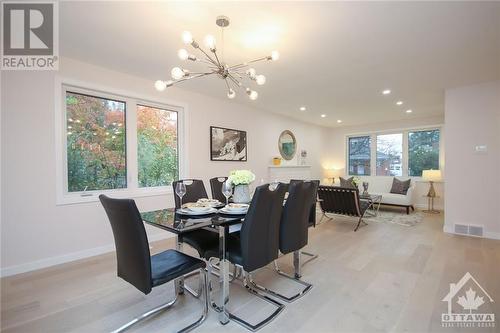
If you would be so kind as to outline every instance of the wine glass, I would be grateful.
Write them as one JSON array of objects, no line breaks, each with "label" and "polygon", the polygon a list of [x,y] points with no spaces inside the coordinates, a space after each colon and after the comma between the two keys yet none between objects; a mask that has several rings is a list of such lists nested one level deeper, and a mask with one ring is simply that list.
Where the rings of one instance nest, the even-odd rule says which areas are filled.
[{"label": "wine glass", "polygon": [[175,192],[180,199],[180,207],[182,210],[182,199],[183,197],[186,193],[186,185],[182,182],[178,182],[176,186]]},{"label": "wine glass", "polygon": [[228,204],[229,197],[232,195],[232,183],[229,181],[227,180],[223,183],[222,188],[222,192],[226,199],[226,207]]}]

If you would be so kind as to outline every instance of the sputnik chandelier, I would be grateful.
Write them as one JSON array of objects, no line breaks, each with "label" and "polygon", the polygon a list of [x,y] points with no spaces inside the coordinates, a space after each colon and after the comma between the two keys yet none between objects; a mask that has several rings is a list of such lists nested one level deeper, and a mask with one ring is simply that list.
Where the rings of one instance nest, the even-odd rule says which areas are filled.
[{"label": "sputnik chandelier", "polygon": [[[245,62],[229,66],[225,63],[223,58],[220,58],[217,52],[215,36],[207,35],[204,40],[204,44],[211,52],[206,52],[193,38],[192,34],[185,30],[182,35],[182,39],[185,44],[189,44],[196,50],[202,54],[202,59],[190,53],[185,49],[178,50],[178,56],[181,60],[186,61],[200,62],[207,65],[207,69],[201,72],[192,72],[186,69],[178,67],[174,67],[171,71],[172,80],[165,81],[159,80],[155,82],[155,89],[162,91],[175,84],[197,78],[213,75],[217,75],[220,79],[224,80],[227,88],[227,97],[232,100],[236,95],[235,89],[243,89],[252,101],[258,99],[258,92],[249,88],[242,82],[245,78],[255,82],[258,86],[266,83],[266,77],[261,74],[257,74],[255,69],[249,66],[251,64],[266,60],[270,60],[275,61],[279,59],[279,53],[276,51],[271,52],[271,55]],[[223,29],[228,26],[230,22],[228,17],[224,16],[217,16],[216,23],[221,29],[223,39]]]}]

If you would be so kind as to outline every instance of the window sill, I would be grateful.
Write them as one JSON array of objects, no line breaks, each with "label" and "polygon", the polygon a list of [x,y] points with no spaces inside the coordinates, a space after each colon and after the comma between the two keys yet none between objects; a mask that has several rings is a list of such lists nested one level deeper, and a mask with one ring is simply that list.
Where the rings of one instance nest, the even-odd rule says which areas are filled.
[{"label": "window sill", "polygon": [[82,196],[81,193],[70,194],[66,194],[59,196],[56,201],[57,206],[80,204],[95,202],[99,202],[99,195],[103,194],[108,195],[114,198],[132,198],[149,197],[167,195],[172,195],[174,190],[170,187],[157,187],[155,188],[147,188],[131,189],[113,190],[97,191],[87,192],[85,196]]}]

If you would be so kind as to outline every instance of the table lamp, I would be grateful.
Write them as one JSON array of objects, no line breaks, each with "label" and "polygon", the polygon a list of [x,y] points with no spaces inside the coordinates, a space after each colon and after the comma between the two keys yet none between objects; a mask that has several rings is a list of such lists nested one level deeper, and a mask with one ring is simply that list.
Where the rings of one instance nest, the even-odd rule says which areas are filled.
[{"label": "table lamp", "polygon": [[434,198],[436,197],[436,193],[434,187],[434,182],[441,181],[441,171],[439,170],[434,170],[430,169],[432,170],[423,170],[422,175],[422,180],[427,181],[431,184],[430,185],[429,190],[427,194],[428,200],[428,209],[426,212],[434,213],[438,213],[438,211],[434,210]]},{"label": "table lamp", "polygon": [[330,178],[333,186],[335,182],[335,178],[341,177],[343,169],[330,168],[332,169],[326,169],[326,178],[330,180]]}]

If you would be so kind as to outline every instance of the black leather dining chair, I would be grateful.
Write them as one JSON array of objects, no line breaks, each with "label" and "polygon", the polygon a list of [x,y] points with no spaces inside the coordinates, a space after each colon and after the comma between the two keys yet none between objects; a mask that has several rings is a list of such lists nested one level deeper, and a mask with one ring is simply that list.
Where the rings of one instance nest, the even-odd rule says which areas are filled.
[{"label": "black leather dining chair", "polygon": [[[206,250],[218,245],[219,237],[217,233],[206,230],[201,229],[179,235],[178,240],[180,242],[186,243],[192,247],[199,253],[200,257],[204,258]],[[203,198],[208,198],[206,190],[203,181],[198,179],[185,179],[181,180],[175,181],[172,184],[174,192],[178,183],[183,182],[186,186],[186,193],[183,198],[183,203],[195,202]],[[174,194],[175,200],[175,207],[176,209],[180,208],[180,200],[178,196]]]},{"label": "black leather dining chair", "polygon": [[312,288],[311,284],[300,280],[300,255],[301,249],[307,245],[308,240],[309,215],[311,202],[317,199],[313,196],[317,190],[317,183],[310,181],[296,181],[290,182],[288,190],[289,194],[283,209],[279,229],[279,248],[281,253],[286,254],[293,253],[294,265],[296,268],[296,275],[293,277],[281,271],[276,260],[274,262],[277,273],[304,286],[302,290],[291,296],[286,296],[265,287],[258,285],[253,281],[253,286],[256,288],[288,302],[292,302],[305,294]]},{"label": "black leather dining chair", "polygon": [[[187,332],[199,326],[207,317],[209,296],[207,285],[208,278],[205,269],[206,265],[204,261],[187,255],[181,252],[170,249],[154,255],[150,255],[148,239],[142,219],[134,201],[130,199],[113,199],[101,194],[99,198],[105,210],[111,225],[115,243],[117,262],[117,275],[145,294],[149,294],[152,289],[192,272],[198,270],[202,281],[202,291],[204,295],[204,303],[201,317],[194,322],[180,330],[180,332]],[[178,292],[176,284],[176,295],[174,299],[143,314],[117,329],[113,332],[122,332],[138,322],[150,317],[173,306],[177,299]]]},{"label": "black leather dining chair", "polygon": [[[257,270],[271,263],[278,258],[279,248],[279,227],[286,188],[285,184],[278,184],[273,190],[268,183],[257,187],[254,194],[240,231],[239,237],[233,237],[230,235],[227,242],[227,257],[229,261],[241,269],[243,273],[243,283],[246,289],[254,295],[262,299],[276,307],[275,311],[257,324],[252,324],[239,317],[232,313],[228,313],[230,318],[247,328],[253,331],[258,330],[272,320],[284,309],[284,305],[265,295],[260,294],[254,287],[255,284],[252,278],[252,272]],[[219,252],[218,248],[214,248],[206,253],[206,258],[219,257]]]},{"label": "black leather dining chair", "polygon": [[[309,227],[316,227],[316,205],[318,201],[318,189],[320,184],[320,180],[311,180],[316,186],[314,193],[312,194],[314,199],[312,202],[310,211],[309,216]],[[301,262],[302,266],[313,260],[318,258],[318,254],[316,254],[306,251],[301,251],[301,255],[305,255],[311,258],[308,259],[308,260]],[[291,181],[290,179],[290,185],[291,183],[304,181],[302,180],[296,180],[292,179]]]},{"label": "black leather dining chair", "polygon": [[211,189],[212,198],[215,199],[219,200],[220,202],[224,203],[226,202],[226,198],[222,192],[222,188],[223,184],[228,178],[229,177],[214,177],[209,180]]},{"label": "black leather dining chair", "polygon": [[174,192],[175,207],[180,209],[180,199],[175,193],[176,187],[178,183],[184,183],[186,187],[186,192],[182,199],[182,203],[195,202],[202,198],[208,198],[208,197],[203,181],[199,179],[181,179],[173,182],[172,184]]}]

